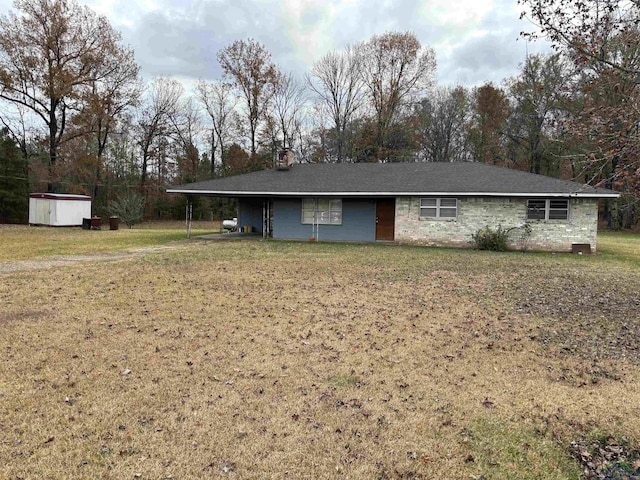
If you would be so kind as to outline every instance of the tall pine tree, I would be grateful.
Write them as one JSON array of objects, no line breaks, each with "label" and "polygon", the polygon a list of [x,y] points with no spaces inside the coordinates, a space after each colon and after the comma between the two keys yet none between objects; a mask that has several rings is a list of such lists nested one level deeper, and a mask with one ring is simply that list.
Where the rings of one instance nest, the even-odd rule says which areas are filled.
[{"label": "tall pine tree", "polygon": [[28,214],[28,196],[29,192],[28,171],[27,163],[19,148],[6,130],[0,130],[0,223],[26,223]]}]

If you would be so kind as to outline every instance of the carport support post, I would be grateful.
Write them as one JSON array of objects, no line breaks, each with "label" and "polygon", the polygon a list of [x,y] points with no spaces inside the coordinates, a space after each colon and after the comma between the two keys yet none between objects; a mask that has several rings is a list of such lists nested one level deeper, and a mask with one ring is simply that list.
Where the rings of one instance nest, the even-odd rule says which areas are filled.
[{"label": "carport support post", "polygon": [[263,201],[263,218],[262,233],[263,239],[267,239],[268,218],[269,213],[268,212],[268,203],[267,201]]},{"label": "carport support post", "polygon": [[224,207],[226,203],[226,198],[220,197],[219,200],[219,215],[220,221],[219,226],[220,224],[219,230],[220,228],[220,234],[224,233],[223,220],[224,222]]},{"label": "carport support post", "polygon": [[186,213],[186,238],[190,238],[191,234],[191,230],[192,214],[193,209],[192,204],[192,200],[190,196],[187,196],[186,210],[185,215]]}]

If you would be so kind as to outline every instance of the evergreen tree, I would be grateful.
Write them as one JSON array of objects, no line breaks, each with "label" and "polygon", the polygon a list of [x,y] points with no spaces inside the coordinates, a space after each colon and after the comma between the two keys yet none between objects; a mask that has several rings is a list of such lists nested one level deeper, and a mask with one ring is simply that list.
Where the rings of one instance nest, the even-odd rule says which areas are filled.
[{"label": "evergreen tree", "polygon": [[27,163],[21,151],[6,130],[0,130],[0,223],[26,223],[28,215],[28,203],[29,185],[27,171]]}]

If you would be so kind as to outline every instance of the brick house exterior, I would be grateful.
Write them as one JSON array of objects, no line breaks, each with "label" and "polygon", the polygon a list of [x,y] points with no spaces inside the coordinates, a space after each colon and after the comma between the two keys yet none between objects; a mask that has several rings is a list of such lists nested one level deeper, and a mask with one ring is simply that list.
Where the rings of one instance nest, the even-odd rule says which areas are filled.
[{"label": "brick house exterior", "polygon": [[[560,251],[571,251],[572,244],[589,244],[592,251],[596,251],[596,241],[598,217],[598,204],[596,199],[570,199],[568,220],[527,220],[527,200],[522,198],[482,197],[460,199],[457,219],[443,219],[421,218],[419,212],[420,199],[416,197],[399,197],[396,201],[396,242],[433,246],[446,246],[465,247],[471,244],[471,236],[481,228],[500,225],[504,228],[514,228],[509,245],[511,249],[520,250]],[[531,226],[531,235],[526,239],[523,227],[526,222]]]}]

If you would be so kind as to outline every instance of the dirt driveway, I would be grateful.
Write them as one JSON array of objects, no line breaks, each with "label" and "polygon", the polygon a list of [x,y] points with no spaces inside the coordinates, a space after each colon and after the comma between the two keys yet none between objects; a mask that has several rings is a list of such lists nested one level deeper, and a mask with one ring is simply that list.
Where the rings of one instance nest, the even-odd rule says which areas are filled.
[{"label": "dirt driveway", "polygon": [[0,262],[0,274],[10,273],[22,271],[29,271],[74,265],[79,263],[88,262],[97,262],[118,261],[133,258],[137,258],[148,254],[165,252],[189,248],[193,245],[186,244],[178,245],[143,247],[133,248],[121,251],[113,252],[103,252],[92,254],[66,255],[48,256],[26,260]]}]

